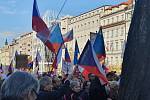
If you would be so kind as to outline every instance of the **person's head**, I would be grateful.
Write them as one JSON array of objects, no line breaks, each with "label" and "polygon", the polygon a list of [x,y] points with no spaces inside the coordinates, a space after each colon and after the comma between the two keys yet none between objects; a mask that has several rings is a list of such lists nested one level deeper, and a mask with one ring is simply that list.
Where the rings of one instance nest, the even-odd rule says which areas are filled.
[{"label": "person's head", "polygon": [[83,85],[83,89],[89,89],[90,87],[91,82],[89,81],[85,81]]},{"label": "person's head", "polygon": [[80,92],[81,89],[80,82],[76,80],[72,80],[70,83],[70,87],[72,91],[77,92],[77,93]]},{"label": "person's head", "polygon": [[54,77],[53,80],[53,86],[57,88],[58,87],[60,86],[62,82],[58,77]]},{"label": "person's head", "polygon": [[52,84],[52,80],[49,76],[45,76],[41,78],[40,81],[40,90],[43,91],[52,91],[53,85]]},{"label": "person's head", "polygon": [[95,79],[95,75],[91,73],[87,75],[89,76],[88,77],[90,81],[94,80]]},{"label": "person's head", "polygon": [[2,100],[36,100],[38,91],[39,91],[39,84],[38,80],[37,80],[30,74],[26,72],[16,72],[14,73],[8,77],[9,78],[5,80],[2,85],[1,90],[1,96]]}]

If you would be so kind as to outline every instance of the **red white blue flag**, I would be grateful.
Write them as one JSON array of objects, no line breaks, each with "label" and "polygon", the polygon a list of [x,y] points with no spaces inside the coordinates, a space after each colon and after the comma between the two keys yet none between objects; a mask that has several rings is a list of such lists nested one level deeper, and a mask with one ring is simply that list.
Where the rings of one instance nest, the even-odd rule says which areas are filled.
[{"label": "red white blue flag", "polygon": [[63,38],[64,42],[68,42],[73,40],[73,29],[71,30],[65,34],[64,33]]},{"label": "red white blue flag", "polygon": [[79,49],[78,44],[76,39],[75,43],[75,47],[74,56],[74,65],[76,65],[78,61],[78,56],[80,52],[79,53]]},{"label": "red white blue flag", "polygon": [[64,43],[63,38],[62,36],[60,27],[58,23],[56,23],[52,28],[52,29],[50,33],[50,37],[49,35],[48,39],[45,44],[46,44],[49,49],[53,51],[51,52],[57,53],[59,49],[62,45]]},{"label": "red white blue flag", "polygon": [[106,58],[104,57],[106,57],[105,48],[104,40],[102,32],[102,28],[100,28],[99,32],[98,32],[94,42],[93,47],[98,58],[99,59],[102,57]]},{"label": "red white blue flag", "polygon": [[[32,21],[32,29],[37,32],[36,36],[48,47],[52,44],[48,41],[48,40],[50,33],[50,31],[46,24],[42,19],[40,16],[39,10],[38,7],[36,0],[34,0],[33,6]],[[49,48],[51,50],[53,50],[53,48]]]},{"label": "red white blue flag", "polygon": [[104,84],[108,82],[108,81],[106,77],[106,75],[102,67],[102,65],[100,65],[98,58],[97,58],[92,46],[90,41],[88,39],[88,42],[87,42],[81,55],[78,62],[79,68],[79,69],[83,70],[81,71],[83,75],[86,79],[88,78],[88,74],[91,73],[92,73],[98,76],[100,79],[103,85]]}]

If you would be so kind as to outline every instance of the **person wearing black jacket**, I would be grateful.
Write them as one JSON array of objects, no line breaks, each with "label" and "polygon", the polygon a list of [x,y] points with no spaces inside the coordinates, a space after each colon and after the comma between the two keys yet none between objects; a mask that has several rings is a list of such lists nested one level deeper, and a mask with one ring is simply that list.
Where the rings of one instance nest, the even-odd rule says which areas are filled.
[{"label": "person wearing black jacket", "polygon": [[90,100],[107,100],[107,94],[105,88],[105,86],[101,85],[99,78],[96,76],[92,76],[94,77],[95,77],[95,78],[91,80],[91,83],[89,91],[89,96]]},{"label": "person wearing black jacket", "polygon": [[[38,95],[38,96],[37,100],[60,100],[60,98],[62,98],[65,93],[69,90],[69,86],[70,84],[69,80],[65,81],[65,82],[59,89],[54,91],[53,89],[52,91],[52,78],[51,80],[49,76],[49,78],[44,77],[46,78],[42,78],[40,81],[40,87],[41,85],[40,91]],[[47,79],[49,80],[46,80]]]}]

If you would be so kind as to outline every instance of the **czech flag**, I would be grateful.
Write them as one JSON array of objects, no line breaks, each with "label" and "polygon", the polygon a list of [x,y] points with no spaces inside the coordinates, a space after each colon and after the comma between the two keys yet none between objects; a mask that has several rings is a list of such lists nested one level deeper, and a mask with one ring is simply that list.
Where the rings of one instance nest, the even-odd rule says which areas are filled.
[{"label": "czech flag", "polygon": [[64,42],[68,42],[73,40],[73,29],[71,30],[65,34],[64,33],[63,38]]},{"label": "czech flag", "polygon": [[78,56],[80,52],[79,53],[79,49],[78,44],[76,39],[75,45],[74,58],[74,65],[76,65],[78,61]]},{"label": "czech flag", "polygon": [[99,32],[98,32],[94,42],[93,47],[98,58],[99,60],[102,56],[103,57],[105,58],[106,56],[105,49],[104,40],[102,32],[102,28],[100,28]]},{"label": "czech flag", "polygon": [[81,55],[79,59],[78,64],[79,69],[81,69],[81,72],[83,76],[87,79],[88,79],[88,74],[91,73],[92,73],[98,76],[100,79],[102,83],[103,84],[108,83],[108,81],[106,77],[106,75],[103,69],[98,60],[98,58],[97,58],[92,46],[90,41],[88,40]]},{"label": "czech flag", "polygon": [[49,37],[45,44],[46,44],[49,49],[53,51],[51,52],[57,53],[60,47],[61,45],[62,47],[63,42],[64,44],[63,37],[62,36],[60,27],[58,23],[56,23],[52,28],[51,33],[50,31],[50,36]]}]

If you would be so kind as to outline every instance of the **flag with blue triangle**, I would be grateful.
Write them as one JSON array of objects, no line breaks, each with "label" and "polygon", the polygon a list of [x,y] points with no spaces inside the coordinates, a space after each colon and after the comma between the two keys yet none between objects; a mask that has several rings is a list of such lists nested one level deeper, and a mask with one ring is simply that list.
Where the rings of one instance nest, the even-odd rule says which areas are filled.
[{"label": "flag with blue triangle", "polygon": [[99,62],[98,58],[96,56],[95,51],[94,51],[90,41],[88,40],[79,59],[78,63],[79,69],[82,69],[82,73],[83,75],[86,79],[88,78],[88,74],[91,73],[92,73],[98,76],[100,79],[103,85],[104,84],[108,82],[108,81],[106,77],[106,75],[103,69],[101,64]]}]

